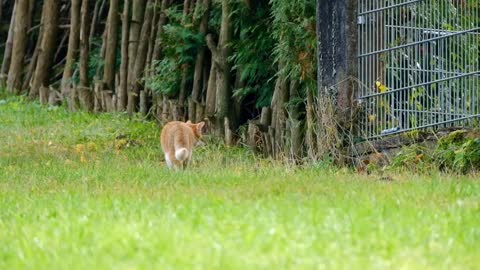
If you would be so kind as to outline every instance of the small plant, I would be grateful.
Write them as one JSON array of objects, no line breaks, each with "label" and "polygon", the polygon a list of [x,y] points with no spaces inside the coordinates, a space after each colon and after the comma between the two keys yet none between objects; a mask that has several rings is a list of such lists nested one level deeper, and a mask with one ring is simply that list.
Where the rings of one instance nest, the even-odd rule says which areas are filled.
[{"label": "small plant", "polygon": [[463,130],[456,131],[445,137],[440,140],[438,147],[435,152],[434,156],[439,165],[440,169],[449,169],[456,172],[465,174],[466,173],[480,169],[480,138],[470,137],[466,136],[467,132]]},{"label": "small plant", "polygon": [[394,158],[390,167],[393,168],[405,168],[412,171],[419,172],[425,172],[432,169],[435,165],[433,161],[431,152],[428,147],[418,144],[412,144],[414,145],[406,146],[402,147],[402,149]]}]

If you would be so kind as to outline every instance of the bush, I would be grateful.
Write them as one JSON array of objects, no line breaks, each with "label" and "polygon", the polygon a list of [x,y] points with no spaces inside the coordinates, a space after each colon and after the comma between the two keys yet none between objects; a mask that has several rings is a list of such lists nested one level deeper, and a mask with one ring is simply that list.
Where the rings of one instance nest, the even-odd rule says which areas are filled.
[{"label": "bush", "polygon": [[421,171],[425,172],[434,169],[439,169],[443,171],[447,171],[464,174],[474,172],[480,169],[480,136],[474,132],[468,132],[464,130],[460,130],[451,133],[438,141],[436,147],[432,148],[419,144],[415,144],[408,146],[404,146],[400,152],[396,155],[389,167],[394,169],[405,168],[412,171]]},{"label": "bush", "polygon": [[440,140],[437,148],[434,153],[434,157],[438,164],[440,169],[444,170],[447,169],[460,173],[466,173],[480,169],[480,138],[468,137],[466,131],[455,131]]}]

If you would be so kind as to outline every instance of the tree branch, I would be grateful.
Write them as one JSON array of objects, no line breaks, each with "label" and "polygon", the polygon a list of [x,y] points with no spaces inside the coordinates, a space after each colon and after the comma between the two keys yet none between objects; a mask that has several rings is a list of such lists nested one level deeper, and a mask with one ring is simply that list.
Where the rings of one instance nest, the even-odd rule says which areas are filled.
[{"label": "tree branch", "polygon": [[219,57],[220,57],[219,53],[220,54],[216,44],[215,43],[211,34],[208,34],[206,37],[207,45],[212,54],[212,59],[218,67],[221,67],[221,63]]}]

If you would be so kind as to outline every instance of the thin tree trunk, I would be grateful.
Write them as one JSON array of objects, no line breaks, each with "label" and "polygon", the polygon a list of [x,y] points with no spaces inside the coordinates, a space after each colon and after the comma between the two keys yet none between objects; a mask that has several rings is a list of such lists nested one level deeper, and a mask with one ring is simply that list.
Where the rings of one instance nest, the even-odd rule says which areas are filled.
[{"label": "thin tree trunk", "polygon": [[141,86],[139,82],[145,69],[147,59],[147,55],[148,49],[150,42],[150,36],[154,11],[153,0],[148,0],[147,4],[139,41],[137,51],[134,68],[134,78],[136,82],[135,85],[134,91],[137,95],[139,92],[139,87]]},{"label": "thin tree trunk", "polygon": [[[181,80],[179,94],[178,102],[179,107],[180,115],[181,118],[185,118],[186,113],[185,110],[185,106],[187,94],[187,82],[188,72],[190,67],[189,64],[185,63],[181,65]],[[184,5],[182,22],[180,23],[184,26],[191,22],[189,15],[190,7],[191,0],[184,0]]]},{"label": "thin tree trunk", "polygon": [[[293,102],[290,102],[288,118],[289,125],[289,129],[290,151],[291,159],[295,162],[299,161],[303,154],[303,123],[301,119],[301,115],[300,106],[302,104],[297,104]],[[296,80],[292,80],[290,84],[290,100],[294,100],[300,98],[299,87],[299,82]]]},{"label": "thin tree trunk", "polygon": [[195,11],[197,1],[195,0],[191,0],[189,4],[188,14],[193,17],[193,15]]},{"label": "thin tree trunk", "polygon": [[[28,90],[32,85],[33,81],[33,77],[36,67],[38,60],[38,56],[40,52],[42,39],[43,35],[43,19],[40,13],[40,22],[38,25],[38,37],[35,43],[34,51],[33,52],[25,77],[23,81],[22,90],[28,92]],[[32,12],[31,17],[33,18],[36,16]],[[34,5],[34,1],[30,1],[31,4]],[[34,12],[32,7],[30,11]],[[33,31],[31,27],[29,31]]]},{"label": "thin tree trunk", "polygon": [[[233,98],[232,96],[232,100],[233,106],[231,106],[230,119],[231,128],[235,130],[238,127],[239,123],[239,117],[242,111],[242,100],[239,98]],[[235,75],[235,80],[233,88],[235,90],[244,88],[246,85],[245,81],[241,78],[242,71],[242,67],[237,67]]]},{"label": "thin tree trunk", "polygon": [[[66,58],[62,52],[65,46],[65,44],[69,38],[69,30],[68,30],[66,31],[65,31],[56,48],[56,50],[52,59],[53,63],[60,63],[58,62],[66,61]],[[67,45],[67,51],[68,49],[68,43]],[[63,77],[63,73],[62,71],[62,75]]]},{"label": "thin tree trunk", "polygon": [[72,98],[71,92],[72,86],[72,82],[71,82],[74,70],[74,66],[77,59],[79,47],[80,35],[80,28],[81,22],[80,18],[81,0],[72,0],[71,10],[71,14],[69,40],[68,50],[67,55],[65,67],[62,78],[61,87],[62,97],[67,100],[68,106],[71,111],[75,111],[76,109],[75,102]]},{"label": "thin tree trunk", "polygon": [[83,0],[81,11],[81,19],[80,42],[80,77],[78,93],[80,102],[84,110],[91,111],[93,108],[93,99],[92,92],[89,86],[88,69],[88,63],[90,47],[89,36],[90,23],[89,12],[89,0]]},{"label": "thin tree trunk", "polygon": [[[279,74],[276,82],[274,95],[272,99],[272,126],[273,138],[271,138],[274,143],[274,149],[272,149],[276,158],[284,149],[284,145],[286,122],[286,113],[285,104],[288,100],[289,93],[287,83],[285,77],[281,74]],[[279,71],[281,68],[282,62],[279,65]]]},{"label": "thin tree trunk", "polygon": [[185,120],[186,114],[185,109],[187,93],[187,78],[189,69],[189,65],[184,63],[181,67],[181,78],[179,95],[178,99],[178,103],[179,115],[182,120]]},{"label": "thin tree trunk", "polygon": [[307,123],[306,140],[307,153],[310,160],[316,160],[317,158],[316,154],[317,152],[317,145],[315,131],[315,103],[312,89],[307,89],[306,119]]},{"label": "thin tree trunk", "polygon": [[[166,10],[170,4],[170,0],[161,0],[161,4],[158,22],[156,23],[156,27],[152,27],[155,29],[154,38],[150,41],[154,44],[153,47],[152,54],[150,62],[150,66],[151,76],[155,73],[155,62],[160,59],[162,51],[162,43],[161,38],[163,31],[163,27],[167,22],[167,17],[165,13]],[[157,110],[162,110],[161,113],[162,117],[161,119],[163,122],[163,115],[167,108],[167,106],[163,101],[160,107],[160,102],[158,105]]]},{"label": "thin tree trunk", "polygon": [[127,102],[127,110],[129,114],[133,114],[135,110],[136,102],[137,98],[134,93],[136,84],[135,67],[137,60],[138,44],[142,28],[142,23],[144,16],[145,8],[145,4],[146,0],[133,0],[132,9],[132,17],[130,25],[128,57],[129,59],[128,77],[127,81],[128,85],[127,94],[128,99]]},{"label": "thin tree trunk", "polygon": [[129,39],[129,26],[130,0],[125,0],[124,4],[124,8],[122,18],[122,31],[121,52],[121,56],[120,79],[120,84],[118,92],[118,102],[117,109],[120,111],[125,111],[127,103],[127,99],[128,67],[130,59],[128,55]]},{"label": "thin tree trunk", "polygon": [[231,101],[231,88],[230,84],[231,78],[230,74],[231,70],[231,66],[229,62],[229,58],[231,54],[231,49],[229,45],[232,39],[232,26],[230,4],[228,0],[222,0],[222,17],[221,22],[220,37],[217,45],[215,45],[210,34],[207,37],[207,45],[212,53],[213,65],[217,65],[217,76],[216,80],[217,84],[216,89],[216,110],[215,121],[217,132],[220,134],[224,134],[224,118],[229,116]]},{"label": "thin tree trunk", "polygon": [[[102,65],[98,65],[94,79],[94,83],[93,87],[94,89],[93,94],[94,108],[94,112],[97,113],[101,111],[106,109],[104,95],[104,84],[101,78],[103,70],[104,70]],[[106,26],[102,35],[102,43],[101,50],[100,59],[105,59],[106,54],[107,38],[107,32],[108,30]]]},{"label": "thin tree trunk", "polygon": [[103,77],[103,81],[108,90],[114,91],[115,87],[115,74],[116,54],[118,39],[117,41],[118,24],[119,4],[119,0],[110,0],[110,7],[108,17],[107,31],[106,44],[106,53],[104,71]]},{"label": "thin tree trunk", "polygon": [[98,20],[98,18],[100,15],[105,6],[106,0],[101,0],[103,1],[96,0],[95,6],[94,9],[93,16],[91,20],[89,33],[89,38],[90,42],[94,38],[97,24]]},{"label": "thin tree trunk", "polygon": [[43,104],[48,103],[49,93],[50,70],[52,66],[56,43],[58,28],[60,0],[45,0],[42,15],[44,24],[42,40],[37,64],[30,94],[31,98],[35,97],[40,91],[40,99]]},{"label": "thin tree trunk", "polygon": [[156,36],[157,30],[158,24],[157,24],[160,11],[160,9],[158,5],[159,0],[155,0],[154,6],[153,9],[153,17],[150,29],[149,40],[148,48],[147,52],[146,69],[150,73],[148,74],[149,76],[152,74],[151,69],[153,61],[153,50],[155,45],[156,39],[155,34]]},{"label": "thin tree trunk", "polygon": [[29,6],[29,16],[30,17],[26,18],[28,22],[28,29],[30,30],[32,26],[34,19],[34,14],[35,4],[36,0],[28,0],[30,1]]},{"label": "thin tree trunk", "polygon": [[188,17],[190,4],[191,0],[184,0],[183,11],[182,25],[184,25],[189,22],[188,18],[189,19]]},{"label": "thin tree trunk", "polygon": [[0,0],[0,24],[1,24],[3,17],[3,3],[4,5],[3,0]]},{"label": "thin tree trunk", "polygon": [[5,86],[9,69],[11,61],[13,44],[13,40],[15,25],[15,17],[17,4],[15,4],[12,13],[6,44],[5,45],[4,56],[1,69],[0,80],[0,84],[1,86]]},{"label": "thin tree trunk", "polygon": [[205,113],[208,118],[213,119],[215,115],[216,103],[216,93],[217,81],[216,83],[217,75],[217,70],[216,65],[212,63],[211,67],[210,68],[209,77],[206,96],[206,106]]},{"label": "thin tree trunk", "polygon": [[[192,91],[192,97],[194,101],[198,103],[201,95],[202,79],[205,55],[205,47],[202,47],[197,54],[196,58],[194,76]],[[198,10],[203,10],[204,12],[199,27],[199,34],[206,35],[208,28],[208,21],[210,12],[211,4],[211,0],[203,0],[203,2],[198,1],[197,6]]]},{"label": "thin tree trunk", "polygon": [[[102,36],[102,44],[100,52],[100,56],[97,56],[101,59],[105,59],[106,52],[107,38],[107,29],[105,28],[103,33]],[[96,70],[95,77],[94,79],[97,80],[101,80],[102,73],[103,69],[103,66],[99,64]],[[91,43],[94,40],[90,40]]]},{"label": "thin tree trunk", "polygon": [[[206,104],[206,97],[208,89],[209,79],[210,65],[210,61],[204,61],[203,73],[202,77],[204,78],[203,81],[201,93],[200,98],[200,102],[195,104],[196,110],[196,116],[195,118],[197,121],[206,120],[205,116]],[[213,100],[212,104],[215,105],[215,100]]]},{"label": "thin tree trunk", "polygon": [[153,59],[152,63],[156,62],[155,61],[160,59],[161,55],[162,44],[161,40],[161,36],[164,30],[164,28],[163,28],[167,21],[167,17],[165,13],[165,12],[168,7],[170,3],[170,0],[162,0],[162,4],[161,8],[160,15],[157,27],[157,31],[155,45],[153,51],[152,59]]},{"label": "thin tree trunk", "polygon": [[139,111],[141,115],[146,115],[148,111],[147,104],[147,100],[146,102],[147,96],[145,91],[141,91],[140,94],[140,106]]},{"label": "thin tree trunk", "polygon": [[42,36],[42,31],[40,28],[39,35],[38,40],[37,40],[35,48],[29,64],[27,72],[23,83],[22,90],[27,90],[31,86],[32,80],[33,75],[37,64],[38,56],[40,51]]},{"label": "thin tree trunk", "polygon": [[[155,28],[155,32],[152,42],[154,44],[153,48],[149,67],[152,74],[149,76],[153,76],[155,72],[155,64],[161,57],[162,48],[162,44],[161,37],[164,31],[164,26],[167,22],[166,10],[170,4],[170,0],[161,0],[161,6],[159,14],[159,18],[157,24]],[[165,102],[161,103],[162,114],[161,112],[162,117],[161,120],[164,121],[164,112],[167,112],[167,106]],[[163,96],[162,99],[163,101]],[[161,108],[156,108],[159,109]]]},{"label": "thin tree trunk", "polygon": [[16,93],[20,92],[21,84],[21,79],[22,71],[24,63],[24,59],[27,43],[27,38],[28,22],[24,18],[28,18],[29,6],[29,1],[19,1],[14,5],[16,5],[14,18],[15,24],[13,36],[13,47],[10,66],[8,73],[7,89],[11,92]]},{"label": "thin tree trunk", "polygon": [[[158,24],[157,24],[161,9],[159,5],[160,0],[155,0],[153,10],[153,16],[151,24],[149,36],[148,47],[146,58],[146,62],[144,72],[144,78],[148,79],[154,76],[153,53],[156,41],[156,37],[157,29]],[[148,103],[148,100],[151,100],[151,104],[153,109],[154,114],[160,107],[157,101],[157,94],[152,92],[152,89],[145,83],[144,90],[146,98],[145,101],[140,100],[140,106],[148,109],[148,105],[142,102]]]}]

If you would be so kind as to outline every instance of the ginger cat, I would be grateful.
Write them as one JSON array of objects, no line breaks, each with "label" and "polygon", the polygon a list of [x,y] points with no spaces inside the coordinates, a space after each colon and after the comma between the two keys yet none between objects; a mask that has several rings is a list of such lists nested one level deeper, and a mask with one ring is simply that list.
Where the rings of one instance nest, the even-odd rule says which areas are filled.
[{"label": "ginger cat", "polygon": [[206,122],[202,122],[195,124],[191,123],[191,121],[184,122],[176,121],[172,121],[165,125],[161,133],[161,143],[165,156],[165,160],[169,169],[185,169],[191,160],[193,148],[202,137],[202,129]]}]

